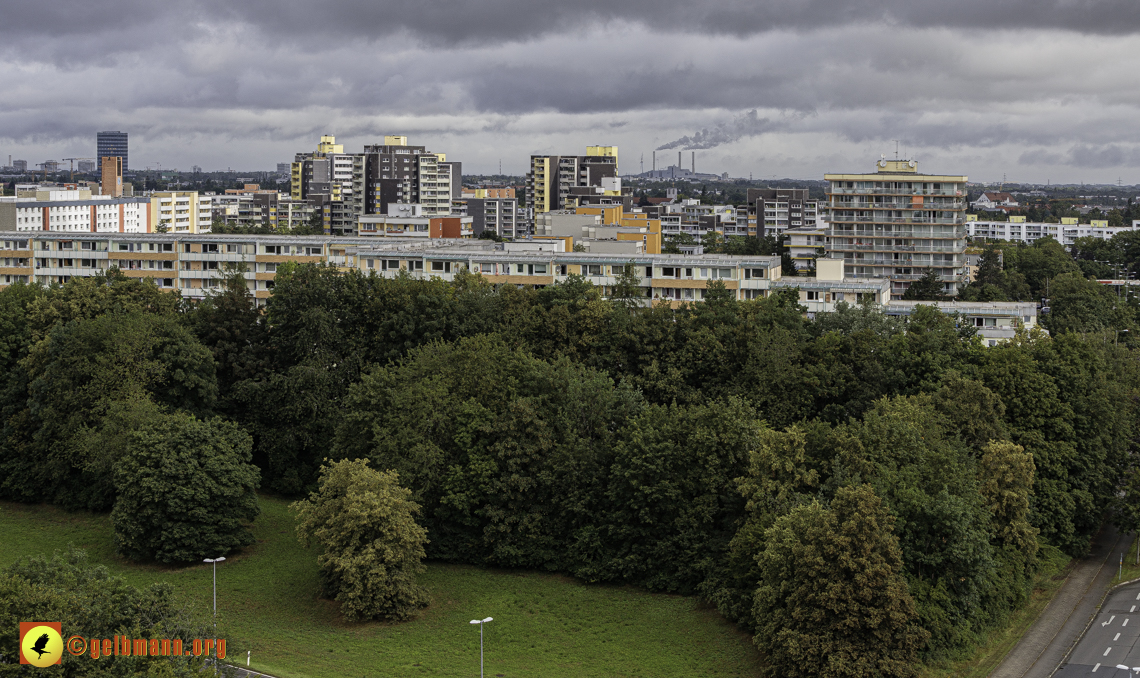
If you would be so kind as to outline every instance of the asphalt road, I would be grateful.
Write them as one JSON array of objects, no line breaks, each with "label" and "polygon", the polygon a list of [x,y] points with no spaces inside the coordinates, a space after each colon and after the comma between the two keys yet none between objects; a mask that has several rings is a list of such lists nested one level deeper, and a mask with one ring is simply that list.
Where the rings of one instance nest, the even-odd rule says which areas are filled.
[{"label": "asphalt road", "polygon": [[1092,676],[1096,678],[1131,678],[1128,670],[1115,668],[1120,665],[1136,668],[1131,673],[1140,677],[1140,583],[1125,586],[1109,595],[1093,622],[1070,655],[1067,663],[1054,674],[1058,678],[1072,678],[1078,676]]},{"label": "asphalt road", "polygon": [[1006,656],[999,667],[990,674],[990,678],[1049,678],[1065,658],[1066,654],[1075,644],[1096,612],[1103,595],[1116,572],[1114,565],[1121,549],[1127,547],[1127,538],[1109,524],[1094,538],[1089,555],[1075,564],[1061,588],[1050,603],[1019,642]]}]

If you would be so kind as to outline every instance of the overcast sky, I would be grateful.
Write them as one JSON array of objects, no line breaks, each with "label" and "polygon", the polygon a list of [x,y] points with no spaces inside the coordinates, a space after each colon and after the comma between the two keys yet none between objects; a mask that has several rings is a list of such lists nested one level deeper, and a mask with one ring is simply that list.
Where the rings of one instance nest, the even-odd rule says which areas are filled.
[{"label": "overcast sky", "polygon": [[676,163],[679,149],[688,168],[695,148],[697,170],[735,176],[821,178],[825,171],[870,171],[881,153],[893,158],[895,142],[927,172],[963,174],[980,181],[1140,183],[1140,3],[1136,0],[660,0],[183,0],[172,4],[147,0],[8,2],[0,21],[0,163],[93,156],[98,130],[122,130],[130,133],[130,167],[268,169],[315,145],[321,133],[333,133],[349,152],[394,133],[464,163],[464,173],[525,172],[530,153],[584,153],[585,145],[618,145],[622,173],[650,169],[655,148],[659,167]]}]

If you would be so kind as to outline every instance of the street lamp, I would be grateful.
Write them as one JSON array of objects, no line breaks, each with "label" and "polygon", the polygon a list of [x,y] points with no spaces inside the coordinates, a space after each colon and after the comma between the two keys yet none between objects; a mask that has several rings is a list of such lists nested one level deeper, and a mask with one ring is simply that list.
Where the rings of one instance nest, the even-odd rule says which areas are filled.
[{"label": "street lamp", "polygon": [[478,624],[480,627],[480,676],[483,678],[483,626],[485,623],[493,621],[493,617],[488,617],[481,620],[471,620],[469,624]]},{"label": "street lamp", "polygon": [[225,557],[219,557],[214,559],[204,559],[203,562],[212,564],[213,572],[213,610],[215,637],[214,641],[215,657],[217,653],[216,624],[216,564],[225,560]]},{"label": "street lamp", "polygon": [[1117,665],[1116,668],[1119,669],[1129,671],[1129,678],[1132,678],[1132,673],[1135,672],[1140,675],[1140,667],[1130,667],[1126,665]]}]

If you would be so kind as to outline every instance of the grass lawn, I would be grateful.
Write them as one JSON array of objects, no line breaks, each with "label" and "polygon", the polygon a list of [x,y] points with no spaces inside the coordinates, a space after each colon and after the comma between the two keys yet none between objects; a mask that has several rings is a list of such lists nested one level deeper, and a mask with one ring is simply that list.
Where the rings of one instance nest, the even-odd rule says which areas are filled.
[{"label": "grass lawn", "polygon": [[1029,599],[1023,607],[1010,615],[1004,626],[987,634],[987,641],[975,649],[969,658],[936,666],[924,667],[920,675],[925,678],[987,678],[1025,634],[1061,587],[1073,560],[1056,549],[1052,548],[1041,553],[1042,564],[1035,578],[1034,587]]},{"label": "grass lawn", "polygon": [[[319,599],[315,549],[304,550],[296,541],[287,501],[263,496],[262,513],[254,528],[257,543],[218,566],[219,635],[228,639],[230,658],[244,660],[246,649],[252,649],[252,668],[288,678],[359,676],[479,676],[479,631],[470,619],[494,617],[484,628],[486,676],[757,676],[760,659],[748,636],[693,598],[648,593],[631,587],[587,586],[566,577],[526,571],[489,570],[430,562],[420,581],[430,589],[434,601],[416,620],[400,624],[374,623],[350,624],[342,620],[336,603]],[[172,582],[187,603],[208,612],[211,602],[211,569],[205,565],[177,568],[133,564],[115,555],[109,516],[65,512],[49,506],[27,506],[0,501],[0,566],[8,565],[22,555],[49,554],[71,543],[88,551],[91,558],[139,587],[161,580]]]}]

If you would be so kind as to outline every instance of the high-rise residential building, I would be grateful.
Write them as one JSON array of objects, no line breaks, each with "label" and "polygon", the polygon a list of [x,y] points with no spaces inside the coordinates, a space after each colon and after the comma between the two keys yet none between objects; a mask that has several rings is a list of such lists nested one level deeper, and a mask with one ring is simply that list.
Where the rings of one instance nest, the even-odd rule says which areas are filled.
[{"label": "high-rise residential building", "polygon": [[461,184],[460,163],[447,162],[445,154],[428,151],[426,147],[409,145],[407,137],[402,135],[386,135],[382,144],[365,145],[363,153],[354,157],[353,182],[354,210],[357,216],[387,214],[389,204],[420,204],[426,217],[450,216],[453,186]]},{"label": "high-rise residential building", "polygon": [[316,205],[324,216],[325,233],[342,235],[354,232],[355,224],[353,209],[353,180],[354,164],[359,155],[345,153],[343,145],[335,143],[335,136],[323,135],[315,152],[297,153],[291,168],[291,198],[295,201],[309,201]]},{"label": "high-rise residential building", "polygon": [[864,174],[827,174],[824,179],[829,182],[827,197],[828,225],[824,247],[827,258],[844,260],[844,276],[851,278],[885,278],[891,280],[891,298],[900,298],[912,282],[932,269],[940,276],[946,295],[956,295],[964,273],[967,228],[965,222],[967,176],[960,175],[927,175],[918,173],[915,160],[879,160],[876,172]]},{"label": "high-rise residential building", "polygon": [[15,171],[23,173],[27,171],[27,160],[12,160],[12,166]]},{"label": "high-rise residential building", "polygon": [[746,193],[750,212],[755,214],[755,227],[749,219],[748,234],[759,237],[776,236],[778,240],[785,230],[807,227],[816,227],[818,218],[818,202],[810,199],[808,189],[786,188],[771,188],[757,189],[749,188]]},{"label": "high-rise residential building", "polygon": [[99,171],[102,172],[102,158],[116,156],[122,159],[121,168],[123,172],[129,168],[128,159],[128,134],[120,131],[106,131],[97,133],[97,158],[99,158]]},{"label": "high-rise residential building", "polygon": [[589,146],[585,156],[532,155],[527,178],[527,204],[539,213],[572,207],[571,189],[577,187],[602,187],[602,178],[616,178],[618,174],[618,148],[614,146]]},{"label": "high-rise residential building", "polygon": [[121,197],[123,192],[122,167],[123,169],[124,158],[117,156],[100,157],[101,187],[101,191],[102,195],[114,197]]}]

